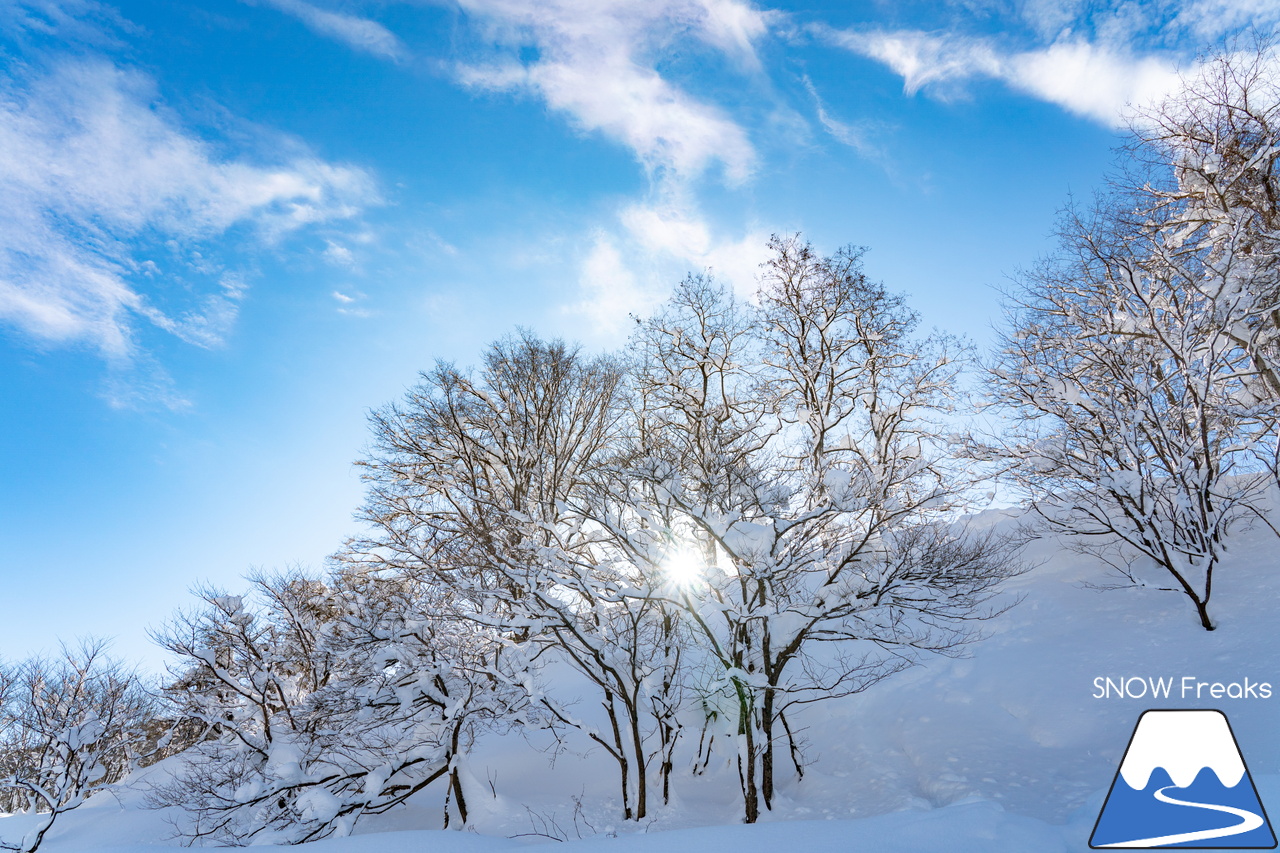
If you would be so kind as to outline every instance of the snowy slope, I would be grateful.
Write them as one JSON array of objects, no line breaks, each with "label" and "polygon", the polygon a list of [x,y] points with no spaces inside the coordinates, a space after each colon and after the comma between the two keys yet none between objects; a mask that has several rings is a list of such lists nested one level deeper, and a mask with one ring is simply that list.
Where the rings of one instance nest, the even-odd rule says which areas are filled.
[{"label": "snowy slope", "polygon": [[974,648],[971,659],[946,661],[910,672],[851,703],[856,709],[826,731],[827,755],[833,766],[867,767],[861,778],[878,790],[872,810],[906,807],[912,796],[938,806],[969,795],[994,800],[1013,812],[1061,822],[1094,792],[1109,785],[1142,709],[1153,708],[1219,708],[1227,714],[1252,772],[1275,773],[1280,767],[1280,699],[1213,699],[1204,691],[1201,698],[1094,699],[1094,678],[1160,677],[1213,682],[1265,681],[1280,689],[1280,648],[1273,642],[1280,591],[1280,542],[1256,529],[1233,547],[1230,561],[1219,570],[1211,609],[1220,626],[1212,633],[1199,629],[1192,607],[1183,595],[1153,590],[1096,590],[1082,585],[1107,581],[1103,570],[1049,540],[1029,547],[1027,557],[1043,565],[1010,585],[1025,600],[990,626],[992,637]]},{"label": "snowy slope", "polygon": [[[989,635],[963,659],[935,659],[852,698],[811,707],[800,721],[811,762],[803,781],[784,777],[774,809],[760,826],[740,826],[736,781],[726,759],[706,777],[680,778],[673,803],[639,826],[622,824],[615,813],[613,767],[605,756],[563,753],[552,759],[516,735],[484,741],[468,761],[473,832],[441,832],[442,791],[427,789],[405,809],[361,822],[356,837],[307,845],[318,853],[432,849],[441,853],[483,853],[565,838],[574,851],[719,851],[854,849],[885,851],[1031,851],[1086,850],[1089,833],[1140,713],[1147,708],[1218,708],[1226,713],[1265,805],[1280,810],[1280,646],[1273,641],[1280,587],[1275,538],[1256,530],[1234,545],[1229,561],[1220,569],[1212,607],[1220,628],[1209,634],[1199,628],[1190,605],[1176,594],[1149,590],[1098,591],[1083,584],[1105,581],[1104,570],[1048,540],[1035,542],[1026,557],[1040,566],[1009,585],[1021,603],[985,626]],[[175,844],[169,820],[181,817],[141,808],[147,776],[165,772],[163,766],[139,777],[133,790],[95,800],[54,827],[42,848],[53,853],[144,849]],[[1234,682],[1271,682],[1271,698],[1185,697],[1095,698],[1095,677]],[[20,837],[25,817],[0,818],[0,838]],[[976,525],[1015,524],[1012,513],[992,511],[975,518]]]}]

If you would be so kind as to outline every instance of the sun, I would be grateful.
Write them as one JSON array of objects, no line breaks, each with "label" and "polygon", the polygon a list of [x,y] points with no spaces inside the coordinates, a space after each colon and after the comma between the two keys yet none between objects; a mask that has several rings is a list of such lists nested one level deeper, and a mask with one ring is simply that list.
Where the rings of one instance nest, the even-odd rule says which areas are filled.
[{"label": "sun", "polygon": [[694,586],[702,580],[705,566],[705,562],[700,556],[695,549],[687,545],[682,545],[667,555],[662,564],[662,569],[665,575],[677,586],[686,587]]}]

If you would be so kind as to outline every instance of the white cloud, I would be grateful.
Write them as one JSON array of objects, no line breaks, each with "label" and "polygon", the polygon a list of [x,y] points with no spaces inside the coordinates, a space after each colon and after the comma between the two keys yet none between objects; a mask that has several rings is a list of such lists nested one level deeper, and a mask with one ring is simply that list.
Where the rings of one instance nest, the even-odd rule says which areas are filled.
[{"label": "white cloud", "polygon": [[872,32],[839,31],[819,27],[819,32],[829,40],[851,51],[879,61],[903,77],[905,92],[914,94],[924,87],[969,79],[976,76],[1000,76],[1002,62],[991,46],[980,40],[957,37],[946,38],[918,31]]},{"label": "white cloud", "polygon": [[157,106],[153,83],[146,76],[103,61],[65,61],[35,79],[0,78],[0,318],[43,344],[87,344],[114,360],[136,357],[135,329],[143,321],[203,347],[218,343],[232,324],[246,285],[239,276],[200,252],[204,243],[248,224],[247,237],[268,243],[307,224],[351,216],[377,198],[370,176],[358,169],[330,164],[302,152],[267,166],[224,157]]},{"label": "white cloud", "polygon": [[663,294],[641,285],[634,271],[624,259],[612,237],[599,231],[581,264],[579,280],[584,299],[566,308],[569,313],[584,315],[592,329],[603,336],[615,336],[625,330],[628,315],[644,316],[660,302]]},{"label": "white cloud", "polygon": [[541,62],[521,71],[504,67],[497,77],[474,71],[463,75],[467,82],[499,88],[522,86],[538,91],[552,107],[570,114],[581,129],[601,132],[627,145],[650,170],[671,169],[677,176],[688,177],[704,171],[714,159],[723,162],[727,179],[739,183],[749,177],[755,155],[744,131],[717,109],[697,101],[670,84],[653,69],[640,66],[623,56],[600,57],[594,62]]},{"label": "white cloud", "polygon": [[492,40],[508,47],[535,46],[540,56],[526,63],[509,62],[461,66],[459,76],[468,85],[500,90],[523,89],[538,94],[554,109],[568,114],[580,128],[604,134],[630,147],[647,168],[681,177],[695,176],[719,161],[730,183],[747,179],[755,165],[755,151],[745,131],[722,110],[683,91],[657,71],[657,60],[672,41],[691,37],[715,49],[747,69],[759,66],[754,44],[767,31],[768,15],[742,0],[554,0],[533,4],[510,0],[461,0],[462,7],[488,24]]},{"label": "white cloud", "polygon": [[755,68],[760,66],[755,49],[755,43],[767,33],[770,21],[777,17],[776,13],[758,9],[752,5],[736,0],[703,0],[692,5],[699,20],[701,36],[705,41],[718,47],[727,54],[736,55],[745,66]]},{"label": "white cloud", "polygon": [[[776,16],[743,0],[547,0],[535,4],[522,0],[458,0],[485,28],[490,41],[504,51],[501,59],[458,66],[459,77],[466,85],[492,90],[530,92],[584,131],[602,134],[627,146],[650,173],[652,191],[661,201],[624,205],[613,225],[591,230],[579,259],[579,300],[564,307],[566,313],[586,318],[592,333],[611,340],[626,329],[629,315],[643,316],[653,310],[687,272],[709,269],[743,293],[753,292],[757,260],[762,258],[766,235],[751,232],[739,241],[716,236],[691,201],[691,180],[718,166],[729,184],[742,183],[751,177],[758,157],[745,129],[723,109],[686,91],[675,78],[660,71],[660,63],[677,52],[686,56],[702,47],[748,75],[762,68],[755,49]],[[513,48],[535,48],[535,56],[519,60],[510,53]]]},{"label": "white cloud", "polygon": [[331,295],[339,304],[336,310],[341,315],[365,318],[373,316],[373,312],[368,309],[360,307],[356,304],[366,299],[366,294],[356,291],[350,293],[334,290]]},{"label": "white cloud", "polygon": [[1156,57],[1135,57],[1082,42],[1055,44],[1044,50],[1018,54],[1010,58],[1002,78],[1010,85],[1049,102],[1058,104],[1075,113],[1111,125],[1120,124],[1129,107],[1147,104],[1176,89],[1179,84],[1176,63]]},{"label": "white cloud", "polygon": [[946,97],[964,83],[976,78],[998,79],[1012,88],[1110,126],[1120,125],[1129,105],[1142,105],[1176,88],[1179,80],[1175,61],[1168,56],[1138,56],[1123,47],[1112,47],[1077,39],[1062,40],[1043,48],[1024,51],[1002,51],[993,40],[955,35],[937,35],[918,31],[854,32],[822,29],[824,37],[852,51],[880,61],[903,77],[905,91],[912,94],[926,88]]},{"label": "white cloud", "polygon": [[729,284],[736,293],[745,298],[755,294],[759,264],[766,259],[768,234],[756,229],[749,229],[740,239],[725,239],[714,236],[708,222],[689,206],[672,200],[659,204],[639,204],[630,206],[621,211],[620,220],[630,238],[635,241],[643,254],[665,256],[688,271],[710,270],[721,282]]},{"label": "white cloud", "polygon": [[567,312],[586,316],[597,333],[608,338],[626,330],[628,314],[642,317],[653,311],[670,292],[674,284],[687,274],[708,271],[744,299],[753,297],[758,286],[759,265],[768,258],[767,233],[751,227],[738,239],[719,237],[703,215],[683,198],[669,197],[657,203],[636,203],[620,209],[617,228],[610,232],[599,230],[593,235],[591,247],[581,262],[579,280],[582,300],[566,308]]},{"label": "white cloud", "polygon": [[398,61],[407,57],[408,51],[398,37],[381,24],[369,19],[323,9],[301,0],[263,0],[269,5],[297,18],[315,33],[346,43],[351,48],[386,59]]},{"label": "white cloud", "polygon": [[[1147,3],[1128,0],[962,0],[958,5],[973,13],[973,19],[996,22],[1003,32],[998,36],[965,34],[963,17],[953,17],[950,31],[891,30],[836,30],[818,23],[807,28],[825,40],[884,63],[902,76],[907,93],[924,90],[943,98],[962,93],[966,82],[980,78],[999,80],[1014,89],[1108,125],[1118,125],[1131,108],[1145,106],[1176,90],[1180,84],[1178,69],[1194,74],[1197,54],[1225,40],[1254,31],[1265,34],[1280,26],[1280,0],[1156,0]],[[1018,32],[1029,39],[1017,44]]]},{"label": "white cloud", "polygon": [[356,264],[354,253],[348,248],[332,240],[326,240],[326,247],[321,256],[329,263],[335,266],[350,268],[354,268]]}]

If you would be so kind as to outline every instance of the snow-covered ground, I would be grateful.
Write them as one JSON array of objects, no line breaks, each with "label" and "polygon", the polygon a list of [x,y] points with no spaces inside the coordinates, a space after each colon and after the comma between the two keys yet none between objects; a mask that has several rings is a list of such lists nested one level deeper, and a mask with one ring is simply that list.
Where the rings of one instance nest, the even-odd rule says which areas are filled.
[{"label": "snow-covered ground", "polygon": [[[1211,607],[1220,628],[1209,634],[1199,628],[1189,601],[1177,594],[1148,590],[1097,591],[1084,584],[1106,581],[1102,568],[1046,539],[1032,544],[1025,556],[1039,567],[1011,582],[1008,591],[1022,602],[985,626],[989,638],[972,646],[970,658],[933,660],[854,697],[812,706],[801,723],[811,762],[803,781],[784,777],[774,809],[757,826],[741,826],[736,780],[726,761],[704,777],[679,779],[673,803],[637,826],[617,819],[612,762],[602,755],[561,753],[552,761],[517,735],[484,740],[468,760],[471,831],[441,831],[443,791],[428,788],[406,808],[359,823],[356,836],[306,845],[318,853],[431,850],[441,853],[482,853],[562,840],[575,852],[698,853],[838,849],[886,851],[1086,851],[1089,834],[1140,712],[1148,708],[1217,708],[1226,713],[1265,805],[1280,813],[1280,644],[1273,642],[1280,594],[1279,544],[1268,532],[1254,531],[1232,545],[1230,560],[1220,568]],[[166,771],[162,765],[139,776],[132,789],[97,798],[59,821],[40,849],[55,853],[140,850],[176,844],[171,823],[180,816],[142,808],[147,777]],[[1170,698],[1095,698],[1095,678],[1173,678]],[[1180,695],[1184,677],[1197,682],[1271,682],[1272,698],[1211,698]],[[20,838],[26,817],[0,818],[0,838]],[[978,524],[1010,525],[1013,514],[992,511],[975,519]]]}]

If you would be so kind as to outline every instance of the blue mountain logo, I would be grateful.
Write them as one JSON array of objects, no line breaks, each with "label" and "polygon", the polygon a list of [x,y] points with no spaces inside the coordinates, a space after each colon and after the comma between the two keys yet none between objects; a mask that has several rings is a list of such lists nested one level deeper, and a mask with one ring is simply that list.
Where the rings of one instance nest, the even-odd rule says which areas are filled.
[{"label": "blue mountain logo", "polygon": [[1148,849],[1181,848],[1274,849],[1278,844],[1225,714],[1216,710],[1148,710],[1140,717],[1088,844],[1093,849]]}]

